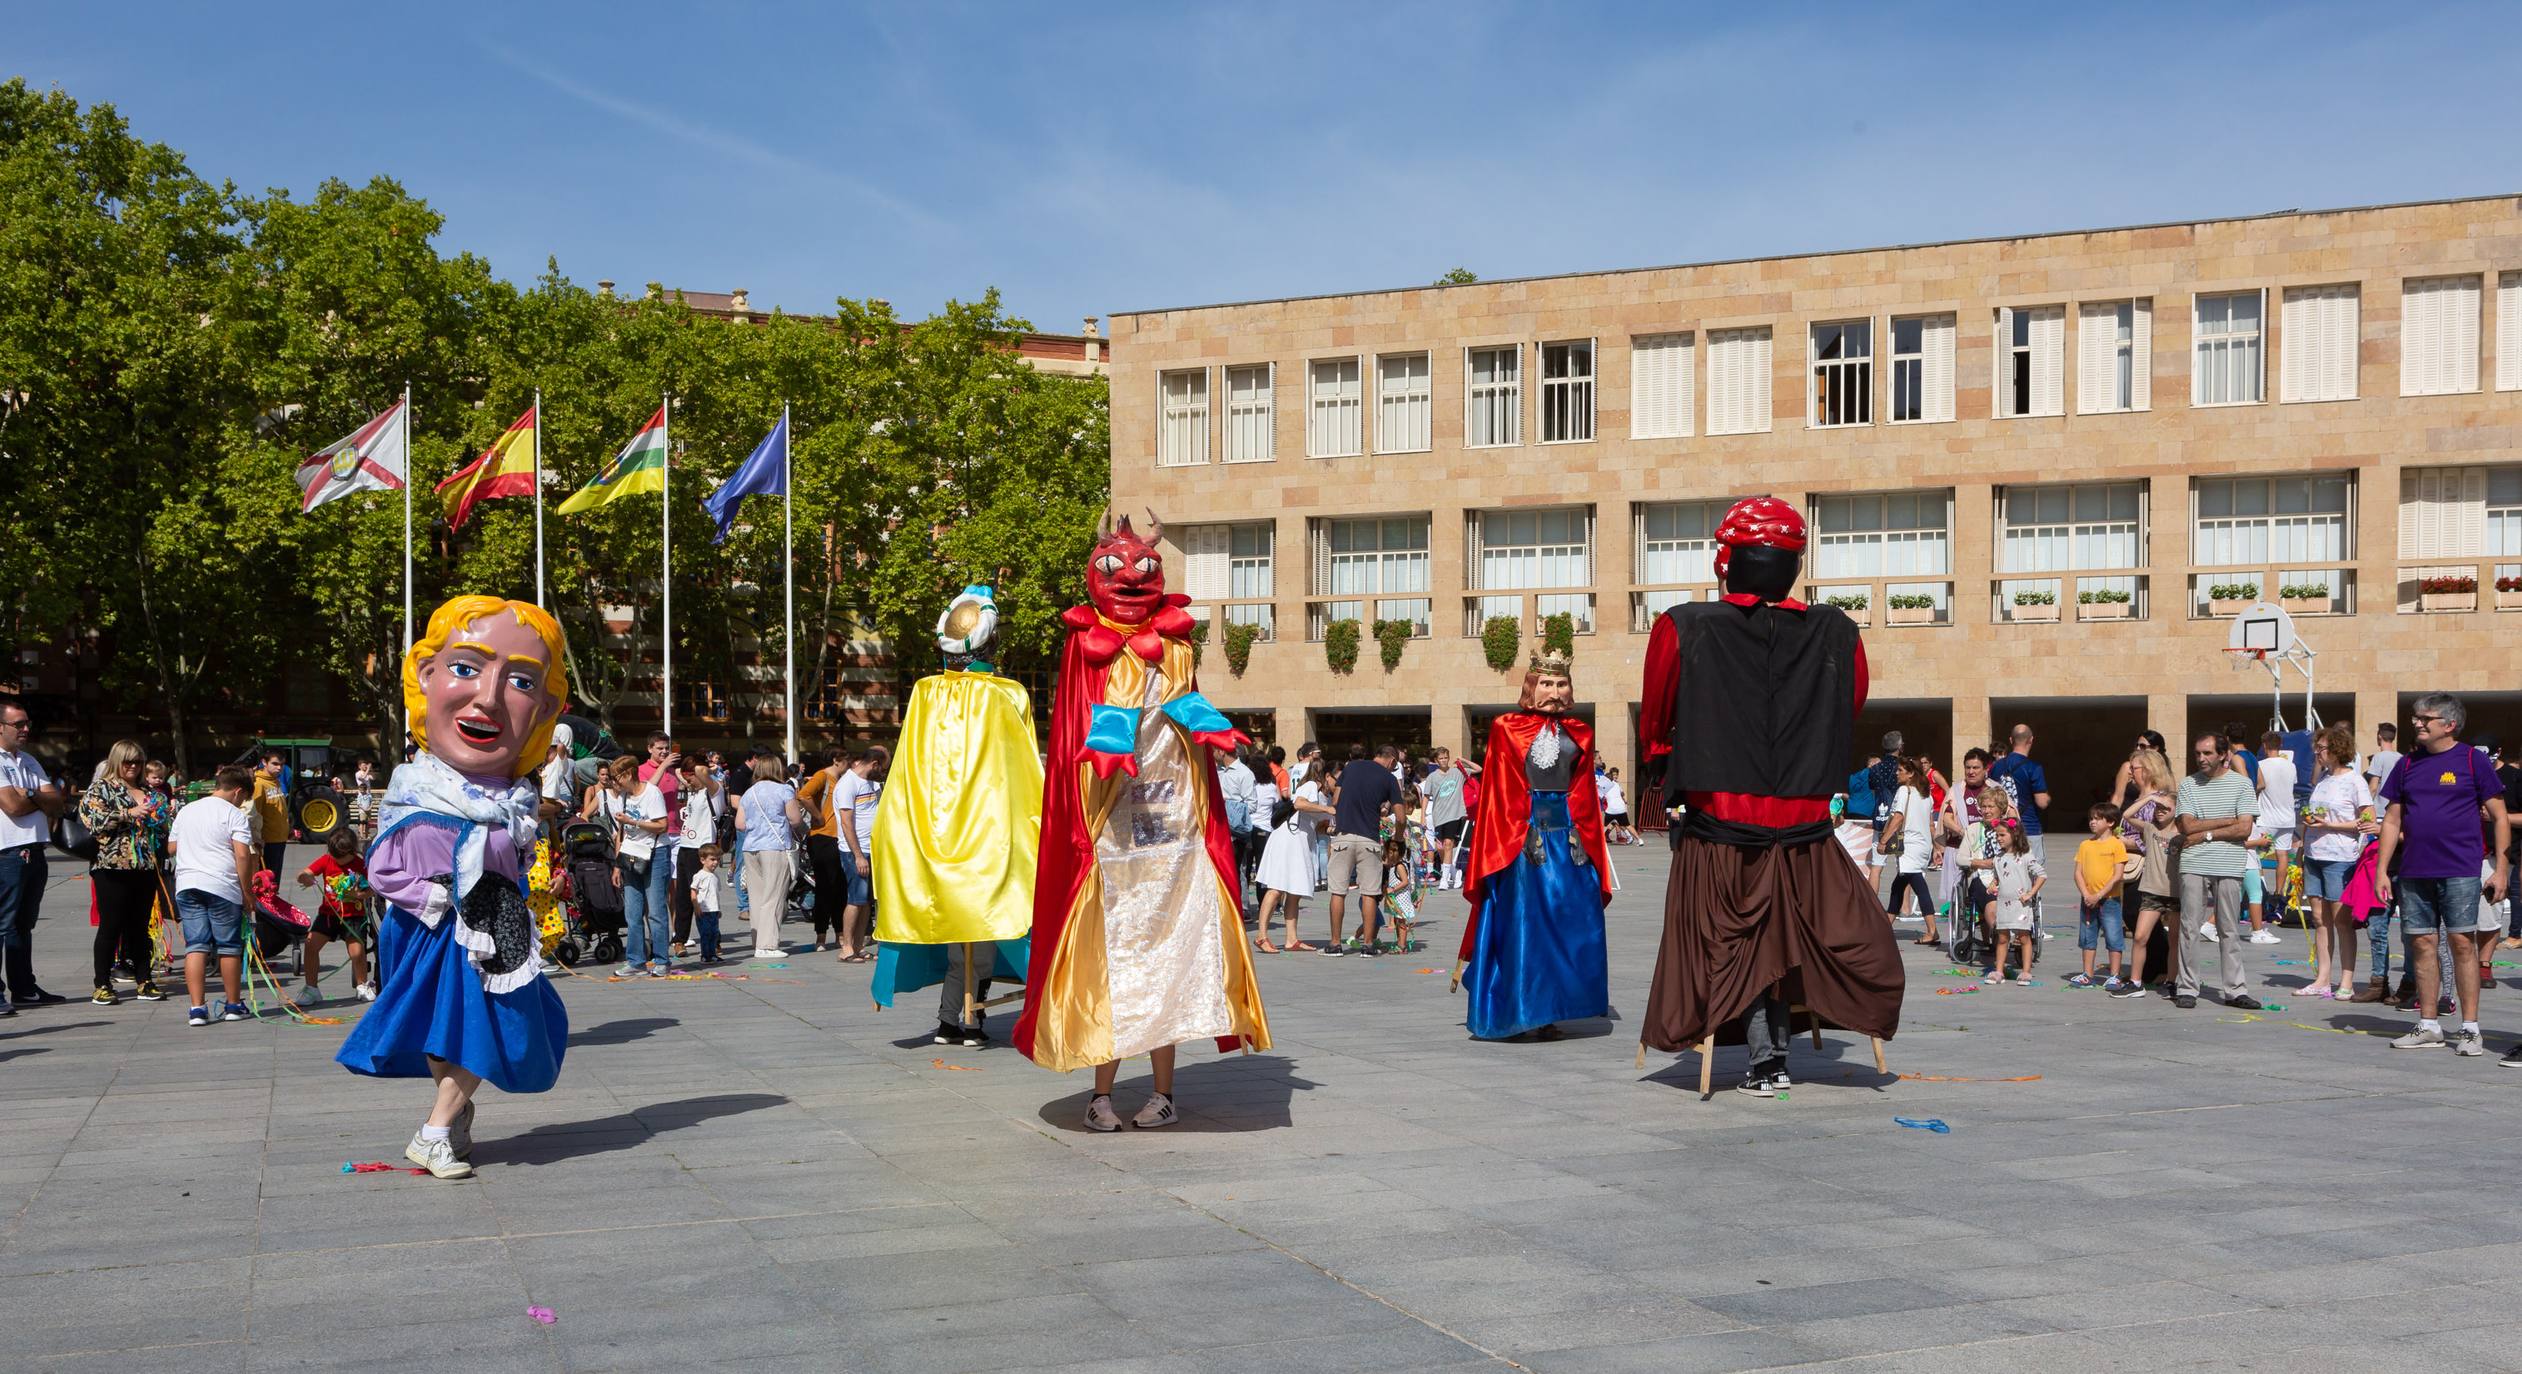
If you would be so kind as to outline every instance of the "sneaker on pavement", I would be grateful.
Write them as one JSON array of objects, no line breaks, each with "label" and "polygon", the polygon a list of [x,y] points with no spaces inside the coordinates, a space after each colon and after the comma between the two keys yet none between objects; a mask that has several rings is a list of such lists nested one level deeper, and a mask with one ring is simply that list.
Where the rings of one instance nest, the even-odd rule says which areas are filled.
[{"label": "sneaker on pavement", "polygon": [[2198,933],[2200,938],[2211,942],[2220,941],[2220,936],[2215,925],[2210,923],[2201,926]]},{"label": "sneaker on pavement", "polygon": [[13,1000],[17,1006],[35,1006],[59,1004],[70,1000],[65,996],[38,988],[32,992],[17,995]]},{"label": "sneaker on pavement", "polygon": [[2249,937],[2249,943],[2271,945],[2280,943],[2280,938],[2273,931],[2262,929],[2252,933]]},{"label": "sneaker on pavement", "polygon": [[641,975],[644,971],[641,966],[627,963],[617,968],[613,976],[620,979],[630,979]]},{"label": "sneaker on pavement", "polygon": [[959,1028],[949,1023],[941,1021],[932,1036],[932,1043],[938,1045],[956,1045],[960,1043],[961,1035]]},{"label": "sneaker on pavement", "polygon": [[959,1042],[962,1047],[973,1048],[986,1048],[991,1042],[984,1028],[974,1027],[961,1029],[959,1033]]},{"label": "sneaker on pavement", "polygon": [[253,1019],[245,1004],[236,1002],[225,1003],[220,1019],[227,1022],[240,1022]]},{"label": "sneaker on pavement", "polygon": [[1339,943],[1330,943],[1319,948],[1316,952],[1325,957],[1343,957],[1348,951]]},{"label": "sneaker on pavement", "polygon": [[2238,994],[2225,997],[2224,1004],[2227,1008],[2248,1011],[2263,1010],[2263,1004],[2247,994]]},{"label": "sneaker on pavement", "polygon": [[110,985],[101,985],[96,988],[90,1000],[93,1005],[108,1006],[116,1005],[119,999]]},{"label": "sneaker on pavement", "polygon": [[2413,1049],[2439,1047],[2447,1043],[2441,1029],[2420,1026],[2390,1042],[2390,1047],[2396,1049]]},{"label": "sneaker on pavement", "polygon": [[2456,1055],[2464,1057],[2480,1057],[2486,1053],[2481,1032],[2473,1030],[2462,1030],[2454,1033],[2449,1039],[2449,1044]]},{"label": "sneaker on pavement", "polygon": [[1168,1094],[1152,1093],[1142,1108],[1133,1118],[1131,1124],[1138,1129],[1158,1129],[1175,1124],[1179,1119],[1173,1100]]},{"label": "sneaker on pavement", "polygon": [[2518,1043],[2499,1060],[2504,1067],[2511,1067],[2522,1068],[2522,1043]]},{"label": "sneaker on pavement", "polygon": [[2141,999],[2148,995],[2146,988],[2138,983],[2123,981],[2109,988],[2109,995],[2115,999]]},{"label": "sneaker on pavement", "polygon": [[379,992],[374,981],[357,984],[353,991],[357,999],[362,1002],[374,1002]]},{"label": "sneaker on pavement", "polygon": [[1090,1130],[1102,1133],[1117,1132],[1121,1127],[1121,1122],[1113,1108],[1109,1096],[1100,1094],[1091,1097],[1085,1113],[1085,1125]]},{"label": "sneaker on pavement", "polygon": [[211,1024],[212,1019],[207,1006],[194,1006],[188,1010],[188,1026],[195,1027],[202,1027]]},{"label": "sneaker on pavement", "polygon": [[2196,996],[2187,994],[2179,994],[2174,996],[2174,1005],[2181,1009],[2193,1009],[2196,1005]]},{"label": "sneaker on pavement", "polygon": [[1775,1098],[1780,1090],[1776,1083],[1776,1075],[1754,1074],[1745,1078],[1736,1085],[1736,1092],[1762,1098]]},{"label": "sneaker on pavement", "polygon": [[166,996],[153,982],[145,980],[139,983],[133,995],[136,1001],[155,1002],[166,1000]]},{"label": "sneaker on pavement", "polygon": [[472,1167],[457,1155],[449,1138],[430,1140],[416,1134],[406,1149],[405,1158],[425,1169],[434,1177],[442,1180],[467,1178],[473,1174]]}]

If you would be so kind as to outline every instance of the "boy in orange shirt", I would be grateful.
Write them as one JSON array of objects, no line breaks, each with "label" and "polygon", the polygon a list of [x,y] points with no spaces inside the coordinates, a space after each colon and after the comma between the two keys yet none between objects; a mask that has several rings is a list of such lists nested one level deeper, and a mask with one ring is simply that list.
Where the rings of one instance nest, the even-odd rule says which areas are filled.
[{"label": "boy in orange shirt", "polygon": [[2108,978],[2101,985],[2112,990],[2120,987],[2124,967],[2126,936],[2121,903],[2122,867],[2130,856],[2116,832],[2121,808],[2106,802],[2093,805],[2088,811],[2088,828],[2092,837],[2077,847],[2074,864],[2080,901],[2079,942],[2083,969],[2066,980],[2070,986],[2093,987],[2097,946],[2106,946],[2108,953]]}]

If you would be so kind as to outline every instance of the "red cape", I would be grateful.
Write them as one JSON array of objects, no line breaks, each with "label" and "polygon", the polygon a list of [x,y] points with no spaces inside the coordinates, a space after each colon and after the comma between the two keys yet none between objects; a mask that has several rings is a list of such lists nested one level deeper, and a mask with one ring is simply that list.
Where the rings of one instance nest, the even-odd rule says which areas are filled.
[{"label": "red cape", "polygon": [[[1175,593],[1144,629],[1126,635],[1106,627],[1091,606],[1073,606],[1061,616],[1070,631],[1064,643],[1049,719],[1039,865],[1036,882],[1027,997],[1013,1034],[1014,1045],[1029,1058],[1033,1057],[1035,1020],[1053,963],[1085,879],[1095,868],[1095,836],[1085,827],[1081,771],[1094,766],[1085,746],[1092,706],[1103,703],[1111,664],[1120,652],[1134,652],[1152,663],[1161,658],[1163,639],[1187,637],[1195,623],[1182,608],[1190,598]],[[1205,848],[1235,911],[1241,911],[1239,875],[1220,788],[1206,788]],[[1237,1048],[1239,1040],[1226,1036],[1217,1040],[1221,1052]]]},{"label": "red cape", "polygon": [[[1507,867],[1521,854],[1527,833],[1531,802],[1524,762],[1545,718],[1537,712],[1515,711],[1499,717],[1492,723],[1480,777],[1483,783],[1472,827],[1472,850],[1466,862],[1465,892],[1471,907],[1458,957],[1470,959],[1486,897],[1487,878]],[[1594,785],[1595,739],[1591,727],[1572,715],[1555,718],[1578,751],[1574,783],[1567,794],[1571,823],[1596,872],[1602,900],[1607,904],[1612,892],[1599,795]]]}]

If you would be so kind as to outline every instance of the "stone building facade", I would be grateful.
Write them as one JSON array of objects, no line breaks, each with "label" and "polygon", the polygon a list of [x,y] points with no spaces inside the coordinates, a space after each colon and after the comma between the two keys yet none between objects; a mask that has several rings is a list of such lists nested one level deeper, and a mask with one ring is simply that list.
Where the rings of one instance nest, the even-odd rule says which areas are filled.
[{"label": "stone building facade", "polygon": [[[2321,717],[2354,722],[2361,742],[2422,690],[2464,693],[2481,723],[2522,744],[2522,199],[2508,196],[1125,313],[1111,317],[1114,503],[1159,512],[1188,591],[1261,637],[1239,677],[1210,652],[1209,695],[1277,740],[1387,738],[1475,749],[1521,676],[1487,666],[1481,633],[1502,616],[1529,647],[1549,613],[1575,622],[1578,687],[1613,762],[1635,766],[1634,713],[1651,617],[1670,603],[1710,595],[1708,524],[1731,498],[1765,491],[1800,503],[1813,527],[1807,594],[1847,605],[1866,624],[1874,697],[1860,735],[1896,726],[1943,765],[2019,720],[2035,725],[2063,814],[2103,787],[2136,731],[2270,722],[2269,675],[2225,653],[2239,605],[2280,601],[2316,664]],[[1332,672],[1321,639],[1351,617],[1366,631],[1354,671]],[[1378,619],[1412,626],[1398,667],[1384,670],[1372,629]],[[2289,674],[2284,715],[2303,724],[2303,684]]]}]

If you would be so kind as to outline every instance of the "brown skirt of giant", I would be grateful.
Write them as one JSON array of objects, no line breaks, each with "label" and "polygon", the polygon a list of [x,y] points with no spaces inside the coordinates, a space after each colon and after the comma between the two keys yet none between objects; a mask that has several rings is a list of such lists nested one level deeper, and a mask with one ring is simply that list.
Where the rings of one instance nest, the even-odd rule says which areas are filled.
[{"label": "brown skirt of giant", "polygon": [[[1662,940],[1641,1039],[1658,1051],[1692,1050],[1711,1035],[1724,1044],[1743,1044],[1742,1014],[1760,994],[1778,983],[1790,1003],[1819,1014],[1822,1024],[1888,1040],[1896,1033],[1905,987],[1905,970],[1883,904],[1833,837],[1790,846],[1742,847],[1684,835],[1673,854]],[[1808,1012],[1798,1012],[1794,1028],[1800,1033],[1810,1024]]]}]

